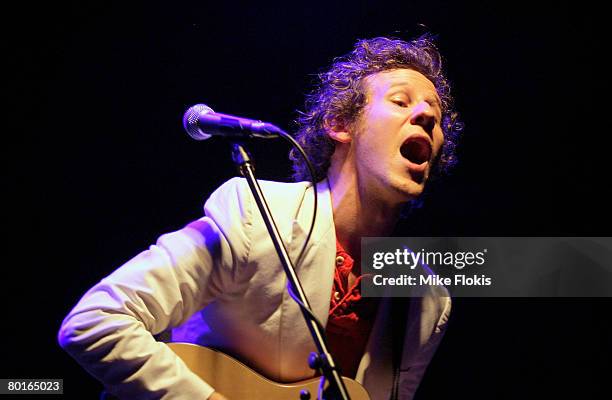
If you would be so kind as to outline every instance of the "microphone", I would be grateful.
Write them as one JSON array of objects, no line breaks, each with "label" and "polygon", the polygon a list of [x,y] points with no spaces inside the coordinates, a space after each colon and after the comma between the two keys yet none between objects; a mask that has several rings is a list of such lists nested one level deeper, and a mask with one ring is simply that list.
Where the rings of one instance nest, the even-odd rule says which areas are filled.
[{"label": "microphone", "polygon": [[189,136],[196,140],[205,140],[215,136],[220,136],[232,138],[277,138],[282,130],[274,125],[269,123],[214,112],[211,108],[203,104],[198,104],[189,108],[185,113],[183,117],[183,125]]}]

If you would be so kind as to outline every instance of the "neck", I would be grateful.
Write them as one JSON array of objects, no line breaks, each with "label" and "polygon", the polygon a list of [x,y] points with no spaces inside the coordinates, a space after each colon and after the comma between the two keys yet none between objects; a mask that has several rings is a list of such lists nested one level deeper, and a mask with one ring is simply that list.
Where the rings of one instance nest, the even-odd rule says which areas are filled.
[{"label": "neck", "polygon": [[335,228],[338,241],[353,257],[359,257],[362,237],[386,236],[392,233],[401,210],[403,204],[391,203],[379,197],[375,191],[366,189],[360,186],[356,175],[343,173],[333,167],[329,169],[328,177],[331,193]]}]

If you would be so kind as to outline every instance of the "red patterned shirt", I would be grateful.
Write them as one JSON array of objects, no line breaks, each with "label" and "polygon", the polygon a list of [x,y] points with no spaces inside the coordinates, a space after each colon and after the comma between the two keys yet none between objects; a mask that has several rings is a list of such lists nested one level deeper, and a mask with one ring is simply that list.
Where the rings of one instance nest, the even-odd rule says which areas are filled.
[{"label": "red patterned shirt", "polygon": [[[374,320],[378,303],[378,298],[361,298],[360,283],[362,277],[359,265],[355,265],[353,258],[345,251],[338,241],[337,243],[336,266],[331,298],[329,317],[326,329],[326,334],[331,353],[340,367],[343,376],[354,378],[365,349]],[[349,288],[349,275],[351,271],[357,278]]]}]

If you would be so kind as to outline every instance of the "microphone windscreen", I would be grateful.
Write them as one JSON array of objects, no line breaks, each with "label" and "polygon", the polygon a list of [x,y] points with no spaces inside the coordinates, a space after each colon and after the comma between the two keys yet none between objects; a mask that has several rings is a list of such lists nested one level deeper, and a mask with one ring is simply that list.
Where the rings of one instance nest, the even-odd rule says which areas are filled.
[{"label": "microphone windscreen", "polygon": [[211,108],[203,104],[198,104],[189,108],[185,113],[183,117],[183,125],[185,129],[189,136],[196,140],[204,140],[208,139],[213,136],[206,133],[201,130],[198,125],[198,121],[200,116],[206,114],[215,112]]}]

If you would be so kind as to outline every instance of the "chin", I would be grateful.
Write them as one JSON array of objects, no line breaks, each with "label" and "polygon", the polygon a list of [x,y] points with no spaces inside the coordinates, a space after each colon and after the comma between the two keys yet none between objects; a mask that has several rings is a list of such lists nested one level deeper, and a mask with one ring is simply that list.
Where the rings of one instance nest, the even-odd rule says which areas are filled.
[{"label": "chin", "polygon": [[422,194],[425,187],[425,183],[416,182],[410,179],[403,179],[395,185],[392,185],[398,197],[398,201],[402,203],[418,199]]}]

